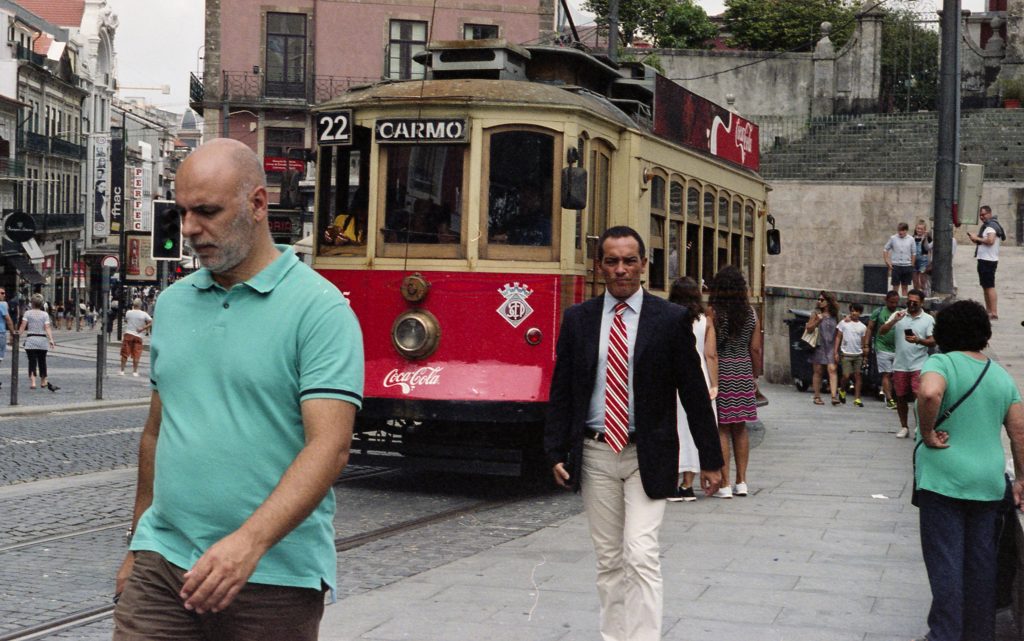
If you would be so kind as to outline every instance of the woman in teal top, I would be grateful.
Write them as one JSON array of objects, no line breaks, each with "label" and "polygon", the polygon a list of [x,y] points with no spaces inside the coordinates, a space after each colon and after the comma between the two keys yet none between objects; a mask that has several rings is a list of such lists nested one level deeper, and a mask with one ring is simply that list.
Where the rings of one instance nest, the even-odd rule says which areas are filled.
[{"label": "woman in teal top", "polygon": [[[994,640],[998,508],[1005,492],[1005,457],[999,432],[1004,424],[1011,442],[1017,481],[1013,485],[1014,500],[1019,507],[1024,484],[1024,409],[1014,379],[994,361],[983,375],[988,359],[982,352],[991,337],[991,326],[986,309],[975,301],[959,301],[943,309],[936,317],[934,337],[942,353],[931,356],[923,366],[918,400],[920,423],[918,439],[925,447],[917,447],[915,456],[921,544],[933,599],[928,618],[928,641]],[[961,399],[965,400],[936,429],[936,419]]]}]

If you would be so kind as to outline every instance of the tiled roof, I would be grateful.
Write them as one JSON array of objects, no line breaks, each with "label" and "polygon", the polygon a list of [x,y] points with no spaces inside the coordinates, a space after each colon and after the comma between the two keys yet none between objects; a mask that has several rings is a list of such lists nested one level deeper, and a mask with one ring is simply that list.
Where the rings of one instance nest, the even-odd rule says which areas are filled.
[{"label": "tiled roof", "polygon": [[67,27],[80,27],[84,11],[85,0],[16,0],[19,5],[46,20],[58,26]]}]

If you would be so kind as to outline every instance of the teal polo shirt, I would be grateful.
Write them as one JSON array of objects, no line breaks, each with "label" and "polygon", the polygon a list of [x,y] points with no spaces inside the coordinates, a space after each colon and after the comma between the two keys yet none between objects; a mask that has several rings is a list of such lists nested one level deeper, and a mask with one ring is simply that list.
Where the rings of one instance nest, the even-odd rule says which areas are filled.
[{"label": "teal polo shirt", "polygon": [[[152,330],[151,353],[152,386],[163,402],[156,454],[153,501],[140,520],[130,549],[156,551],[175,566],[190,568],[211,545],[236,529],[264,502],[305,444],[300,404],[306,399],[337,399],[361,407],[364,369],[361,329],[347,301],[337,288],[298,260],[290,248],[279,246],[283,253],[256,276],[225,291],[205,268],[174,284],[161,295]],[[333,521],[336,500],[331,490],[313,512],[263,556],[249,581],[256,583],[318,589],[337,584]]]}]

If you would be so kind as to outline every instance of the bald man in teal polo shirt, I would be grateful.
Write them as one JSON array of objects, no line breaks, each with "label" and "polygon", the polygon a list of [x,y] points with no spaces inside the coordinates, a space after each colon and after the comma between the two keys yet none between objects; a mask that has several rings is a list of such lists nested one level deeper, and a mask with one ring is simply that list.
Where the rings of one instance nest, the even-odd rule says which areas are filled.
[{"label": "bald man in teal polo shirt", "polygon": [[330,487],[347,462],[355,414],[362,402],[363,358],[361,331],[347,300],[334,286],[300,262],[289,248],[274,245],[269,231],[265,176],[259,159],[244,143],[220,138],[202,146],[184,161],[177,176],[176,202],[181,210],[182,231],[204,268],[166,290],[159,299],[151,343],[152,401],[140,444],[138,484],[129,552],[117,576],[114,639],[179,639],[316,640],[326,591],[335,588],[336,560],[333,539],[334,497]]}]

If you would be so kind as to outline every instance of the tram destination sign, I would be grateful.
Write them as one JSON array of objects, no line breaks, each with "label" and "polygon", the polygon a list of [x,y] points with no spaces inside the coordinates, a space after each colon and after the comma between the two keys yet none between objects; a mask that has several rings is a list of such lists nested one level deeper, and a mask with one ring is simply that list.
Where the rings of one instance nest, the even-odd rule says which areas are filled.
[{"label": "tram destination sign", "polygon": [[323,112],[316,115],[317,129],[317,143],[321,146],[348,146],[352,144],[352,110],[342,110],[333,112]]},{"label": "tram destination sign", "polygon": [[441,143],[463,143],[468,142],[468,127],[466,119],[451,119],[394,118],[377,120],[375,131],[376,142],[380,144]]}]

